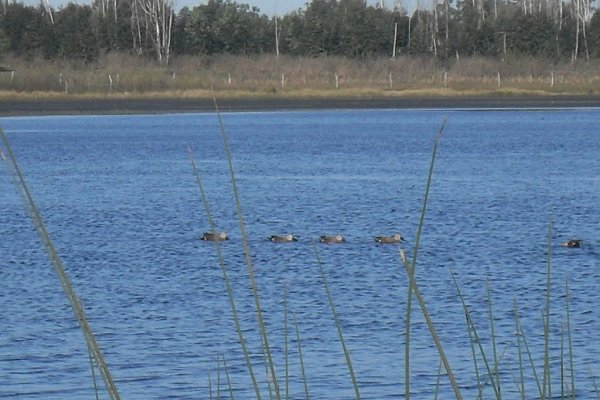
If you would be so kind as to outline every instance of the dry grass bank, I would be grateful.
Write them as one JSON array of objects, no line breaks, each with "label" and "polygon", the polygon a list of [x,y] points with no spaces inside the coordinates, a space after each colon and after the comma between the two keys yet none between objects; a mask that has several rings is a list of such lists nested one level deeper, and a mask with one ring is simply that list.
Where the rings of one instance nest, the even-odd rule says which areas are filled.
[{"label": "dry grass bank", "polygon": [[223,55],[212,57],[178,57],[167,67],[158,65],[151,60],[124,54],[107,54],[94,64],[85,65],[64,61],[27,60],[4,57],[0,64],[16,71],[0,73],[0,98],[92,97],[178,97],[209,97],[211,86],[220,94],[232,97],[282,96],[287,97],[357,97],[380,96],[451,96],[464,95],[589,94],[600,93],[600,61],[557,64],[531,58],[489,59],[476,57],[455,59],[449,66],[442,65],[433,58],[401,57],[394,60],[388,58],[361,62],[337,57],[317,58],[298,58],[268,55],[249,57]]}]

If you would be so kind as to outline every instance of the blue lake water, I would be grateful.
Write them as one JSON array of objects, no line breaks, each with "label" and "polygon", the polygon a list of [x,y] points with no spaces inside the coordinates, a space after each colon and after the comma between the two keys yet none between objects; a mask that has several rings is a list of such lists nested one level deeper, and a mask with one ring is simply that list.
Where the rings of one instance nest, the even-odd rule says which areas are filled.
[{"label": "blue lake water", "polygon": [[[423,200],[433,141],[444,117],[448,122],[438,151],[416,271],[417,281],[465,398],[476,398],[478,391],[465,316],[451,278],[452,269],[464,295],[488,359],[493,360],[486,287],[489,282],[504,398],[519,398],[518,346],[514,316],[515,301],[540,381],[543,356],[542,310],[545,304],[549,220],[552,220],[552,287],[550,347],[553,396],[560,396],[561,332],[566,325],[565,285],[568,281],[576,393],[581,399],[595,396],[593,381],[600,379],[600,308],[598,304],[600,282],[600,141],[598,109],[561,110],[362,110],[244,113],[222,115],[230,144],[255,272],[280,386],[285,387],[284,293],[298,323],[309,393],[314,398],[349,399],[355,396],[316,261],[313,243],[320,234],[345,234],[347,244],[317,246],[363,398],[401,398],[404,394],[404,325],[408,282],[395,245],[377,246],[372,236],[400,232],[409,241],[403,247],[411,256]],[[224,355],[236,399],[255,397],[237,338],[214,245],[198,239],[209,227],[187,152],[191,145],[217,226],[232,238],[222,246],[246,340],[252,355],[263,398],[269,398],[249,281],[244,260],[228,168],[215,114],[190,115],[26,117],[0,119],[56,247],[86,311],[123,399],[176,399],[228,397],[225,372],[216,360]],[[60,285],[5,168],[0,168],[0,399],[95,399],[86,345]],[[411,389],[413,399],[432,399],[436,390],[439,358],[419,309],[413,301]],[[289,397],[304,398],[295,328],[289,323]],[[527,398],[540,397],[529,362],[523,353]],[[264,239],[271,234],[295,233],[298,243],[274,244]],[[445,374],[439,381],[442,399],[454,398]],[[570,238],[583,238],[582,249],[562,248],[559,243]],[[490,384],[485,385],[484,398],[494,398]],[[568,365],[565,335],[564,363]],[[480,359],[479,373],[487,374]]]}]

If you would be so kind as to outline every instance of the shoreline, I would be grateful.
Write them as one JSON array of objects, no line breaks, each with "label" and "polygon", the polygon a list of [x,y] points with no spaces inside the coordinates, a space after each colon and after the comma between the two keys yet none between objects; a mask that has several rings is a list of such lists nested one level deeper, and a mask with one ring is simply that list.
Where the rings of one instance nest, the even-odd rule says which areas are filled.
[{"label": "shoreline", "polygon": [[[240,98],[226,97],[217,99],[220,111],[225,112],[244,112],[340,109],[518,109],[569,108],[581,108],[600,107],[600,95],[510,95],[488,96],[450,96],[368,97],[247,97]],[[122,98],[72,99],[59,98],[34,100],[20,99],[13,100],[5,99],[0,100],[0,117],[14,116],[73,115],[89,114],[93,115],[160,114],[214,112],[215,108],[213,98],[149,98],[127,99]]]}]

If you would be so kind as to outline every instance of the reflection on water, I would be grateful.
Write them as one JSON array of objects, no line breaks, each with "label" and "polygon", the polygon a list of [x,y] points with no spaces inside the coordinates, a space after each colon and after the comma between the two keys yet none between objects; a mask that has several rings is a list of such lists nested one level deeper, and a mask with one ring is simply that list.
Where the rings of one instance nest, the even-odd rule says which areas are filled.
[{"label": "reflection on water", "polygon": [[[449,270],[456,274],[489,360],[492,356],[485,282],[490,284],[504,396],[517,398],[518,357],[514,318],[514,299],[538,370],[543,360],[543,330],[541,312],[545,303],[548,219],[553,221],[551,332],[553,394],[560,390],[560,335],[565,322],[565,281],[569,282],[577,396],[593,397],[591,378],[600,373],[596,366],[600,351],[594,344],[600,321],[595,301],[599,279],[598,217],[600,136],[595,135],[597,110],[499,111],[351,111],[240,113],[223,115],[234,159],[252,256],[280,385],[285,385],[284,294],[288,289],[288,307],[297,316],[310,394],[316,398],[352,398],[354,394],[315,259],[313,243],[322,234],[344,234],[347,244],[317,246],[364,398],[400,398],[404,392],[404,320],[407,286],[396,246],[377,246],[372,237],[400,232],[410,241],[403,248],[412,253],[434,137],[444,117],[448,122],[438,155],[417,268],[417,279],[465,397],[477,396],[476,379],[464,316]],[[209,227],[186,153],[191,144],[218,227],[228,232],[231,240],[222,244],[243,328],[265,397],[268,393],[261,362],[261,348],[224,153],[214,114],[191,115],[6,118],[1,120],[52,237],[84,306],[123,399],[208,398],[210,377],[214,397],[219,374],[223,397],[226,378],[216,358],[224,355],[237,398],[254,397],[239,345],[213,244],[197,240]],[[63,293],[5,170],[0,170],[0,398],[77,399],[93,396],[86,346]],[[413,309],[411,392],[416,400],[434,397],[439,359],[419,310]],[[290,330],[290,389],[293,399],[304,396],[295,332]],[[299,242],[278,244],[265,240],[270,234],[296,234]],[[574,237],[585,240],[582,249],[560,248],[558,242]],[[526,397],[536,396],[537,388],[527,366]],[[446,378],[441,378],[443,398],[451,394]]]}]

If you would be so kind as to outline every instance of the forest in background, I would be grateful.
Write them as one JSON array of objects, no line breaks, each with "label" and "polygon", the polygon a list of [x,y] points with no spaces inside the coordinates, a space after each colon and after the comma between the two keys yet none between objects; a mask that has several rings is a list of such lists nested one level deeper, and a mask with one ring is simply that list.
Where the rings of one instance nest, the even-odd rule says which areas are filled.
[{"label": "forest in background", "polygon": [[392,9],[367,5],[364,0],[312,0],[306,7],[279,17],[269,17],[249,5],[226,0],[209,0],[206,4],[174,11],[172,0],[95,0],[91,6],[71,3],[55,10],[43,2],[34,7],[6,1],[0,3],[0,92],[10,97],[20,93],[43,97],[45,93],[92,94],[162,96],[207,96],[211,89],[226,91],[228,96],[286,95],[295,96],[366,96],[455,93],[600,93],[600,13],[594,10],[589,0],[572,0],[568,3],[557,0],[437,0],[427,9],[417,9],[411,14],[398,7]]},{"label": "forest in background", "polygon": [[70,3],[55,10],[42,1],[38,6],[27,6],[19,2],[5,0],[0,7],[0,57],[7,55],[24,58],[67,59],[90,63],[109,52],[122,52],[152,58],[166,65],[176,56],[229,54],[234,55],[281,54],[306,57],[339,56],[362,60],[400,55],[432,56],[442,62],[465,56],[503,56],[507,54],[542,57],[551,61],[600,58],[600,13],[594,10],[589,0],[433,0],[429,8],[419,8],[409,15],[404,9],[396,7],[392,9],[370,6],[363,0],[312,0],[306,7],[279,17],[269,17],[250,5],[227,0],[209,0],[207,4],[175,11],[172,0],[96,0],[90,5]]}]

